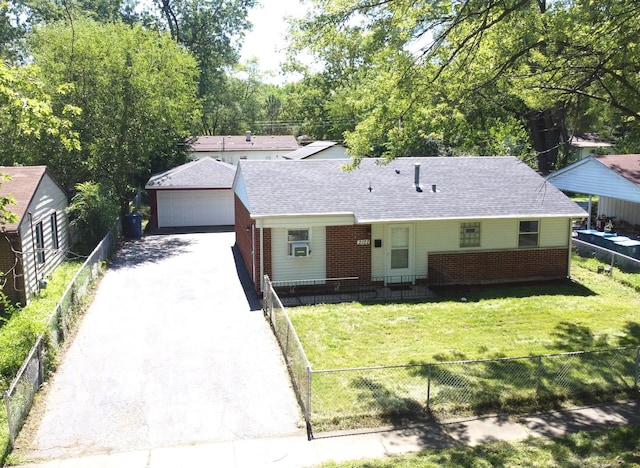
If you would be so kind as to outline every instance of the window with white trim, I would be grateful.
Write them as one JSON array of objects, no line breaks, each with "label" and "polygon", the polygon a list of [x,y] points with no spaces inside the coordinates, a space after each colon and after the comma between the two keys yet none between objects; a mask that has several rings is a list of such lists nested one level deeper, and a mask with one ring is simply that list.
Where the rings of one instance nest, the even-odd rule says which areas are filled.
[{"label": "window with white trim", "polygon": [[460,224],[460,247],[480,247],[481,243],[480,242],[480,222],[466,222]]},{"label": "window with white trim", "polygon": [[58,230],[57,213],[55,212],[51,214],[50,219],[51,226],[52,240],[53,249],[57,250],[58,248],[59,250],[59,235]]},{"label": "window with white trim", "polygon": [[306,257],[311,253],[310,246],[310,229],[288,229],[287,233],[288,255],[292,257]]},{"label": "window with white trim", "polygon": [[43,264],[45,261],[44,240],[43,225],[41,221],[35,226],[36,254],[37,260],[39,264]]},{"label": "window with white trim", "polygon": [[518,247],[521,248],[537,247],[539,239],[539,220],[524,220],[519,222]]}]

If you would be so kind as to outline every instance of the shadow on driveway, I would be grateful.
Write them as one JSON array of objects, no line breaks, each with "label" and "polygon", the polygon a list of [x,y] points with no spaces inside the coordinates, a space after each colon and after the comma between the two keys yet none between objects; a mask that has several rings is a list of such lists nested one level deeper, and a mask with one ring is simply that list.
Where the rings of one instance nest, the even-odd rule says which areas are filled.
[{"label": "shadow on driveway", "polygon": [[148,263],[157,263],[168,258],[185,253],[193,241],[187,237],[165,236],[147,236],[137,240],[129,240],[125,241],[118,255],[114,256],[113,260],[109,267],[112,269],[126,268],[140,265]]}]

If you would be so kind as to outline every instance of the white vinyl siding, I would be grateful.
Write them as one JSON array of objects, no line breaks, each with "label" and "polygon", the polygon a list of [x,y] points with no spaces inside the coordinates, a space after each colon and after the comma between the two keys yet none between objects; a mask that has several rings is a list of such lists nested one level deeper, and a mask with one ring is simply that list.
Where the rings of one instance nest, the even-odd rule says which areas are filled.
[{"label": "white vinyl siding", "polygon": [[[309,246],[312,253],[306,257],[293,257],[288,255],[288,245],[287,234],[288,228],[273,228],[271,231],[272,273],[272,279],[275,281],[288,281],[326,279],[326,231],[324,227],[311,227],[309,235],[310,239]],[[305,229],[302,227],[294,226],[290,229]]]},{"label": "white vinyl siding", "polygon": [[598,216],[603,215],[610,217],[615,217],[614,224],[614,231],[617,222],[623,220],[633,225],[640,224],[640,203],[636,203],[607,197],[600,197],[598,203]]},{"label": "white vinyl siding", "polygon": [[[25,291],[28,301],[38,290],[38,281],[48,277],[53,271],[64,259],[70,244],[67,215],[65,211],[67,204],[67,196],[61,189],[49,176],[45,174],[29,206],[24,212],[32,214],[26,215],[21,219],[19,227],[23,253]],[[38,255],[36,235],[36,226],[42,222],[42,235],[44,259],[44,263],[37,263]],[[50,219],[56,213],[58,232],[58,248],[55,247]]]},{"label": "white vinyl siding", "polygon": [[[429,253],[442,252],[463,252],[489,250],[518,249],[518,241],[519,219],[484,219],[480,220],[469,220],[464,222],[481,222],[481,246],[476,248],[460,248],[460,221],[452,220],[421,222],[415,223],[414,275],[425,276],[428,270],[427,259]],[[539,227],[538,248],[547,248],[568,247],[570,238],[570,220],[566,218],[539,218]],[[385,256],[388,251],[384,244],[390,241],[385,235],[385,224],[375,224],[372,229],[372,276],[385,276]],[[382,240],[383,248],[375,248],[375,239]]]},{"label": "white vinyl siding", "polygon": [[233,225],[235,221],[234,216],[234,203],[233,192],[229,190],[160,190],[157,194],[158,220],[158,227],[214,226],[225,225]]}]

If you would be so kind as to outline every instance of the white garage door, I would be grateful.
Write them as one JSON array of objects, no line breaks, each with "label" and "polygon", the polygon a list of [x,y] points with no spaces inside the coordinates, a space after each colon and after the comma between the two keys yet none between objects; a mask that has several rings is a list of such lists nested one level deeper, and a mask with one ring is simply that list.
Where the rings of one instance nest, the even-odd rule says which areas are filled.
[{"label": "white garage door", "polygon": [[201,190],[183,191],[161,190],[157,193],[158,215],[158,227],[212,226],[221,225],[234,225],[234,205],[233,192],[229,190]]}]

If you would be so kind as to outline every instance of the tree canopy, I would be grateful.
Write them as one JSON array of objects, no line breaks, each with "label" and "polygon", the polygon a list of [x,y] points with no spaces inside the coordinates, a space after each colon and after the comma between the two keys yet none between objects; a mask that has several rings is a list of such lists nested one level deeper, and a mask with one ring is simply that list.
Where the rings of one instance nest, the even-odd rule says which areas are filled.
[{"label": "tree canopy", "polygon": [[144,184],[152,172],[166,169],[185,160],[178,146],[191,132],[191,124],[197,117],[196,82],[198,74],[196,63],[192,56],[172,40],[170,35],[120,23],[106,24],[84,19],[69,24],[61,22],[38,28],[32,39],[32,53],[41,70],[41,76],[52,88],[67,86],[68,92],[55,98],[53,104],[54,108],[76,107],[82,109],[82,113],[72,116],[73,127],[78,133],[82,146],[70,154],[50,153],[44,148],[36,157],[54,167],[54,171],[69,188],[89,180],[108,186],[116,195],[123,212],[128,212],[128,202],[136,188]]},{"label": "tree canopy", "polygon": [[606,127],[605,118],[613,132],[624,138],[637,140],[640,77],[638,73],[639,5],[633,0],[613,0],[598,2],[582,0],[546,1],[542,0],[458,1],[434,0],[418,3],[408,0],[369,1],[313,0],[314,15],[297,23],[295,47],[306,47],[343,79],[358,74],[361,91],[357,105],[365,110],[355,131],[346,133],[346,139],[356,157],[375,154],[396,158],[420,147],[440,152],[447,148],[467,154],[500,154],[534,147],[540,171],[546,172],[556,166],[558,152],[572,131],[579,131],[586,122],[593,126]]}]

